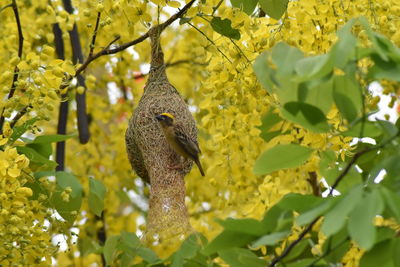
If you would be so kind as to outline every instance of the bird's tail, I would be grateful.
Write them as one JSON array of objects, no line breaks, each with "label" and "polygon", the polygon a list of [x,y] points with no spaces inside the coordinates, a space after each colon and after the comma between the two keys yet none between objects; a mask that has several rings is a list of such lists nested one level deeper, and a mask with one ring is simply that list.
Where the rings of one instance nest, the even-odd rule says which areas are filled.
[{"label": "bird's tail", "polygon": [[198,158],[194,160],[196,161],[195,162],[198,167],[200,172],[202,176],[205,176],[205,174],[201,164]]}]

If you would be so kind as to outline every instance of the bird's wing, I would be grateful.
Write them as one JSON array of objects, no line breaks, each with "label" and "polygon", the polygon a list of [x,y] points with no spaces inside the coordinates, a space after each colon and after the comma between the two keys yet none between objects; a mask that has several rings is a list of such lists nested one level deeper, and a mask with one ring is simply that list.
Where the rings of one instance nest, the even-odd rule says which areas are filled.
[{"label": "bird's wing", "polygon": [[198,146],[197,142],[194,141],[185,134],[183,130],[177,127],[175,137],[176,135],[176,140],[179,145],[189,154],[194,158],[197,158],[199,153],[200,153],[200,150]]}]

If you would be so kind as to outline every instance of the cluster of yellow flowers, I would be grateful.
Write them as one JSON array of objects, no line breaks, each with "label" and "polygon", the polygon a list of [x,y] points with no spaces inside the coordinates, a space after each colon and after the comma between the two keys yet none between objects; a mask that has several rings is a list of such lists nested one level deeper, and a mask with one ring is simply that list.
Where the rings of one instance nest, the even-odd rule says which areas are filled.
[{"label": "cluster of yellow flowers", "polygon": [[45,222],[45,218],[49,217],[47,209],[40,200],[32,200],[33,190],[25,185],[31,182],[29,176],[25,175],[30,172],[28,168],[29,162],[25,155],[18,154],[16,148],[6,146],[4,151],[0,151],[0,236],[1,240],[0,253],[0,265],[5,266],[16,266],[21,265],[26,266],[33,263],[39,264],[44,261],[50,264],[52,256],[56,251],[50,240],[51,236],[47,229]]}]

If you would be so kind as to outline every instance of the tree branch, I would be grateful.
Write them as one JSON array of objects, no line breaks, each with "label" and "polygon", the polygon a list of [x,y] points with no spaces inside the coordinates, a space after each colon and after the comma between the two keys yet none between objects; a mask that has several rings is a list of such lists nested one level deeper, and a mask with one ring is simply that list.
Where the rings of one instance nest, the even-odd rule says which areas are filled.
[{"label": "tree branch", "polygon": [[98,11],[97,16],[94,32],[92,38],[92,40],[90,46],[90,51],[88,57],[89,58],[93,55],[93,51],[95,46],[96,38],[98,30],[100,18],[101,16],[101,12],[99,12]]},{"label": "tree branch", "polygon": [[317,174],[314,170],[313,172],[309,172],[309,178],[307,180],[310,184],[312,188],[314,196],[321,196],[321,192],[320,187],[318,181]]},{"label": "tree branch", "polygon": [[[79,86],[84,86],[85,90],[82,94],[76,94],[75,96],[77,108],[77,119],[79,138],[81,144],[85,144],[89,141],[90,135],[88,123],[88,117],[86,111],[86,92],[85,80],[83,76],[76,74],[75,77],[77,78]],[[80,43],[80,38],[77,25],[75,22],[73,28],[69,33],[71,44],[73,56],[73,63],[82,63],[84,62],[81,44]],[[73,8],[71,0],[63,0],[64,7],[67,12],[71,14],[73,13]]]},{"label": "tree branch", "polygon": [[[69,101],[61,101],[59,108],[58,121],[57,130],[57,134],[65,135],[67,130],[67,121],[69,110]],[[53,30],[54,38],[56,53],[58,58],[64,60],[65,58],[64,48],[64,44],[62,36],[62,31],[57,22],[53,26]],[[57,171],[63,171],[65,167],[65,141],[56,143],[56,163],[58,164],[56,168]],[[67,94],[64,94],[60,97],[63,99],[67,98]]]},{"label": "tree branch", "polygon": [[10,128],[13,128],[19,120],[22,117],[29,111],[27,110],[33,106],[29,105],[27,106],[26,106],[21,110],[17,113],[10,123]]}]

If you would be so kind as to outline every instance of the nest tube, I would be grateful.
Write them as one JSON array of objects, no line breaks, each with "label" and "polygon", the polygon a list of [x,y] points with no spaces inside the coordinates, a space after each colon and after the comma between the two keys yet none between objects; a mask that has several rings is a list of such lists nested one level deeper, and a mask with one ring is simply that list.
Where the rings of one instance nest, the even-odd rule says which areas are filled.
[{"label": "nest tube", "polygon": [[151,51],[151,66],[148,80],[144,89],[144,93],[130,120],[126,135],[126,141],[128,156],[133,168],[137,174],[150,184],[150,196],[146,230],[144,238],[148,243],[153,241],[164,242],[168,240],[173,241],[177,238],[182,239],[192,232],[185,201],[185,188],[184,177],[191,169],[194,163],[190,160],[186,160],[179,169],[169,167],[175,165],[180,158],[167,142],[160,125],[155,118],[158,114],[167,112],[172,114],[193,140],[197,140],[197,130],[195,121],[180,93],[169,83],[165,70],[164,57],[160,43],[160,36],[162,28],[156,26],[150,29]]}]

